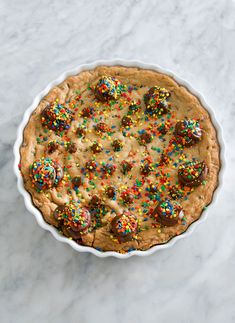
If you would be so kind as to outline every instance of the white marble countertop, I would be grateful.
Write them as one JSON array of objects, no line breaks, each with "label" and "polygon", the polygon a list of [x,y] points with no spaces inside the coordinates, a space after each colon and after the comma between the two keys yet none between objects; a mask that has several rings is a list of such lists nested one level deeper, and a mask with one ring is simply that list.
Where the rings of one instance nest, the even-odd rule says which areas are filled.
[{"label": "white marble countertop", "polygon": [[[93,0],[87,1],[66,0],[62,1],[0,0],[0,90],[1,106],[0,171],[1,177],[0,200],[1,219],[0,234],[1,257],[0,274],[0,323],[10,322],[35,323],[40,322],[116,323],[120,322],[147,323],[157,322],[200,323],[235,322],[235,285],[234,281],[235,263],[235,230],[234,193],[235,173],[233,168],[235,160],[235,18],[235,1],[217,0],[140,1],[136,0],[118,1]],[[227,150],[227,168],[223,190],[215,206],[211,207],[208,218],[189,238],[181,240],[171,248],[143,258],[134,257],[125,261],[114,259],[100,259],[88,254],[78,254],[69,247],[58,242],[38,226],[33,216],[27,212],[22,199],[16,188],[16,180],[12,170],[13,158],[12,147],[15,140],[16,130],[24,112],[38,92],[65,70],[82,63],[99,59],[116,57],[131,59],[139,59],[149,63],[156,63],[172,70],[192,83],[197,90],[201,91],[215,111],[218,121],[222,123]]]}]

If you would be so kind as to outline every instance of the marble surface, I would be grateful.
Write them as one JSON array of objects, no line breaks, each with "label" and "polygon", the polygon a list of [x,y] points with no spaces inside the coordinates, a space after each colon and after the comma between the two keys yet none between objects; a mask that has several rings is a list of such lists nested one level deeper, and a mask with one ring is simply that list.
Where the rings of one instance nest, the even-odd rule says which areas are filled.
[{"label": "marble surface", "polygon": [[[0,235],[1,256],[0,271],[0,322],[8,322],[50,322],[106,323],[129,322],[140,323],[165,322],[199,323],[235,322],[235,286],[234,282],[235,262],[235,232],[234,191],[235,173],[233,168],[235,160],[235,95],[235,1],[217,0],[140,1],[136,0],[118,1],[94,0],[86,1],[66,0],[62,1],[0,0],[0,96],[1,100],[0,137],[0,212],[1,216]],[[195,88],[202,92],[215,111],[218,121],[222,124],[227,150],[227,167],[223,189],[216,204],[210,208],[208,219],[188,238],[180,241],[171,248],[144,258],[133,257],[125,261],[114,259],[100,259],[88,254],[78,254],[69,247],[58,242],[48,233],[43,231],[37,224],[33,216],[27,212],[22,199],[17,190],[15,177],[12,172],[13,158],[12,147],[15,140],[16,130],[24,112],[38,92],[65,70],[82,63],[99,59],[116,57],[131,59],[139,59],[149,63],[156,63],[172,70],[192,83]]]}]

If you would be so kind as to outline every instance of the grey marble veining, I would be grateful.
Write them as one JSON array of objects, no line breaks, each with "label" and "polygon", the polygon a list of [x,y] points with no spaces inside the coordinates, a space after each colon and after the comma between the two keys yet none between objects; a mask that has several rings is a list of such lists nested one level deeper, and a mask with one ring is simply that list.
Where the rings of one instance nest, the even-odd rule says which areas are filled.
[{"label": "grey marble veining", "polygon": [[[162,1],[112,1],[98,0],[82,1],[68,0],[60,1],[0,0],[0,105],[1,109],[0,164],[1,185],[0,190],[1,219],[0,234],[1,259],[0,266],[0,322],[34,323],[41,322],[115,323],[119,322],[150,323],[161,322],[204,323],[235,322],[235,286],[234,282],[235,262],[235,228],[234,195],[235,129],[235,0],[214,0],[198,1],[194,0]],[[25,110],[39,91],[65,70],[82,63],[99,59],[116,57],[141,60],[156,63],[172,70],[192,83],[195,88],[202,92],[215,111],[218,121],[222,124],[227,150],[227,165],[223,191],[215,205],[211,207],[209,217],[189,238],[179,241],[174,247],[145,258],[132,258],[126,261],[114,259],[100,259],[88,254],[78,254],[66,245],[61,244],[38,226],[33,216],[27,212],[22,199],[16,188],[16,180],[12,171],[13,158],[12,147],[15,139],[17,127]]]}]

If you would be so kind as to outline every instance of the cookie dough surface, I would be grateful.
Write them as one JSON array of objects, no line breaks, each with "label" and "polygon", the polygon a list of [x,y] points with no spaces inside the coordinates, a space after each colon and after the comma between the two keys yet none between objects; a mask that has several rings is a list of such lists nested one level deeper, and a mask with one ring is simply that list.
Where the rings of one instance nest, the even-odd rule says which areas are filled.
[{"label": "cookie dough surface", "polygon": [[[59,85],[53,88],[41,101],[31,116],[27,125],[24,130],[24,139],[20,150],[21,156],[21,170],[26,190],[30,193],[34,204],[41,212],[46,222],[61,229],[53,214],[57,207],[76,200],[83,206],[89,208],[91,197],[97,195],[102,199],[102,212],[92,213],[92,228],[88,233],[81,236],[79,243],[105,251],[109,250],[121,252],[125,252],[135,249],[146,250],[155,245],[165,243],[175,236],[185,231],[189,225],[200,217],[203,210],[211,201],[217,184],[217,180],[220,164],[219,157],[219,148],[215,130],[208,113],[202,106],[197,98],[185,88],[177,83],[169,76],[149,70],[114,66],[112,67],[100,66],[93,70],[82,72],[78,75],[69,77]],[[208,174],[206,180],[198,187],[183,191],[183,196],[178,200],[184,211],[184,217],[175,226],[167,227],[158,223],[151,215],[159,201],[169,196],[169,192],[173,185],[179,186],[177,173],[179,165],[194,158],[204,161],[208,168]],[[64,175],[63,179],[57,186],[44,191],[37,191],[32,185],[30,174],[30,167],[34,161],[47,156],[63,167]],[[58,133],[42,126],[41,113],[48,105],[56,102],[63,105],[74,113],[74,117],[68,130]],[[191,147],[172,147],[175,123],[186,118],[199,120],[203,130],[202,140]],[[153,86],[165,87],[171,94],[169,101],[171,105],[170,112],[159,117],[146,116],[143,96]],[[125,211],[130,212],[137,217],[139,225],[139,231],[133,240],[125,242],[119,242],[111,232],[111,221],[117,214],[121,214]],[[117,101],[101,102],[94,97],[94,87],[103,75],[115,77],[126,87]],[[122,117],[127,115],[131,100],[139,101],[141,107],[139,111],[130,115],[134,124],[128,129],[121,126]],[[149,131],[152,136],[152,142],[141,145],[139,137],[143,130]],[[140,169],[148,160],[154,168],[148,176],[142,175]],[[86,163],[93,159],[97,164],[97,170],[91,173],[86,171]],[[102,170],[106,164],[116,165],[113,175],[107,176]],[[101,122],[107,124],[110,129],[104,133],[96,132],[96,125]],[[132,169],[124,175],[122,167],[123,160],[132,163]],[[123,194],[126,190],[131,194],[133,201],[129,204],[123,203]],[[121,151],[114,151],[112,143],[118,138],[123,144]],[[116,193],[114,198],[107,198],[106,189],[110,186],[115,187]],[[72,183],[73,177],[82,177],[82,184],[75,190]],[[91,147],[96,141],[102,146],[101,152],[95,154]],[[51,141],[56,142],[56,149],[49,153],[48,148]],[[82,112],[83,108],[92,110],[92,115],[86,117]],[[86,134],[81,137],[77,131],[78,127],[85,128]],[[161,164],[161,157],[165,152],[169,158],[167,162]],[[150,185],[155,185],[157,190],[154,194],[149,191]],[[167,134],[162,134],[161,129],[166,124],[168,129]],[[67,149],[71,142],[77,149]]]}]

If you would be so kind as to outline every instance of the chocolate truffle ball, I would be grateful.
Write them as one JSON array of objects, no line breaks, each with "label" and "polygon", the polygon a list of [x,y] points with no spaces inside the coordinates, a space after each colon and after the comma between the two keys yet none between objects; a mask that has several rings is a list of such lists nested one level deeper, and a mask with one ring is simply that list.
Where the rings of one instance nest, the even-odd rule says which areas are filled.
[{"label": "chocolate truffle ball", "polygon": [[129,212],[125,212],[121,215],[118,215],[114,217],[111,223],[111,230],[119,241],[120,243],[124,242],[131,241],[138,231],[138,223],[136,217],[129,213]]},{"label": "chocolate truffle ball", "polygon": [[73,118],[73,115],[71,111],[63,106],[63,105],[55,103],[48,106],[42,111],[41,116],[41,121],[43,126],[56,132],[60,132],[65,130],[69,130],[71,122]]},{"label": "chocolate truffle ball", "polygon": [[121,93],[121,85],[120,81],[113,77],[108,76],[105,76],[101,77],[97,84],[95,88],[95,95],[98,100],[102,102],[106,102],[110,100],[116,100],[120,97]]},{"label": "chocolate truffle ball", "polygon": [[195,161],[189,161],[179,166],[178,173],[178,177],[180,184],[190,187],[196,187],[198,186],[205,180],[208,173],[208,168],[205,162]]},{"label": "chocolate truffle ball", "polygon": [[63,214],[65,214],[69,209],[67,205],[60,205],[54,210],[53,215],[55,219],[61,222],[62,221],[63,223]]},{"label": "chocolate truffle ball", "polygon": [[50,158],[41,158],[41,159],[34,162],[30,168],[30,175],[32,183],[33,186],[39,190],[45,190],[50,189],[55,186],[60,182],[63,177],[63,170],[61,166]]},{"label": "chocolate truffle ball", "polygon": [[147,113],[154,116],[160,116],[169,112],[169,108],[168,103],[167,101],[170,96],[170,92],[164,88],[158,87],[159,86],[155,86],[151,88],[150,88],[148,92],[144,95],[144,100],[146,107],[146,113]]},{"label": "chocolate truffle ball", "polygon": [[160,157],[159,164],[161,166],[168,165],[171,161],[171,159],[169,155],[165,153],[162,153]]},{"label": "chocolate truffle ball", "polygon": [[202,134],[202,129],[201,129],[199,121],[195,120],[192,120],[187,119],[179,121],[178,121],[175,126],[175,131],[174,133],[176,137],[180,139],[181,144],[186,147],[189,147],[195,144],[201,140]]},{"label": "chocolate truffle ball", "polygon": [[91,225],[91,217],[89,212],[86,208],[81,206],[78,202],[73,202],[67,205],[57,207],[57,208],[54,212],[54,217],[63,224],[62,225],[65,229],[67,234],[68,233],[74,240],[78,238],[82,235],[87,233]]},{"label": "chocolate truffle ball", "polygon": [[173,201],[171,201],[167,199],[168,200],[160,201],[159,203],[152,213],[153,217],[160,223],[165,226],[173,226],[177,224],[179,220],[182,216],[183,215],[182,208],[177,202]]}]

